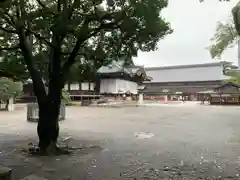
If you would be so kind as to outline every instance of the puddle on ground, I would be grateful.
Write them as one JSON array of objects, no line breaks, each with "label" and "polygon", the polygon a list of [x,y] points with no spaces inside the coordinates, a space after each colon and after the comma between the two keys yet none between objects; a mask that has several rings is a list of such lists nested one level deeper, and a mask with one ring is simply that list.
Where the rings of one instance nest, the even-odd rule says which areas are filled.
[{"label": "puddle on ground", "polygon": [[153,137],[155,135],[153,133],[143,132],[135,132],[134,135],[136,138],[141,139],[148,139]]}]

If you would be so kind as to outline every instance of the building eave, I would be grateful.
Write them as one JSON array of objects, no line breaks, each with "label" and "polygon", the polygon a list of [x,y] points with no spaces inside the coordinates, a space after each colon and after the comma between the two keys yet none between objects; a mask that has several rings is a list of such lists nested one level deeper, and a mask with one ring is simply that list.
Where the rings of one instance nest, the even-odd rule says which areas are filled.
[{"label": "building eave", "polygon": [[220,61],[222,62],[205,63],[201,64],[197,64],[183,65],[166,66],[154,67],[145,67],[144,69],[148,71],[151,70],[159,70],[174,69],[178,69],[193,68],[205,67],[220,66],[223,64],[227,64],[232,62],[224,61]]}]

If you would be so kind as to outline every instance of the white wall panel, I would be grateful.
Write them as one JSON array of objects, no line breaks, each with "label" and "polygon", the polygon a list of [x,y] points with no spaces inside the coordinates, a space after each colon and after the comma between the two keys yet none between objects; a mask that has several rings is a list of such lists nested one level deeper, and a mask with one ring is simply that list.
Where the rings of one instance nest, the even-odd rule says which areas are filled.
[{"label": "white wall panel", "polygon": [[101,79],[100,84],[100,93],[114,93],[112,94],[124,93],[128,92],[128,91],[134,94],[137,94],[137,83],[134,82],[121,79]]},{"label": "white wall panel", "polygon": [[70,90],[79,90],[79,84],[71,84],[70,86]]}]

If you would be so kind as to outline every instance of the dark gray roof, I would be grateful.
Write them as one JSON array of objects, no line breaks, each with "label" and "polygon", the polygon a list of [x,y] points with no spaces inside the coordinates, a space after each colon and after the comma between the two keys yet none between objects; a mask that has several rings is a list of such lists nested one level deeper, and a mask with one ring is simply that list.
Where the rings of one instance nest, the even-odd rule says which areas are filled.
[{"label": "dark gray roof", "polygon": [[149,81],[152,79],[152,78],[146,75],[145,70],[143,66],[136,66],[134,65],[124,66],[124,61],[112,61],[112,63],[106,66],[102,66],[102,67],[98,69],[97,73],[100,74],[106,74],[117,73],[122,72],[128,74],[133,77],[139,70],[145,75],[146,79],[144,80]]},{"label": "dark gray roof", "polygon": [[105,73],[109,73],[124,72],[130,74],[134,74],[140,69],[144,67],[140,66],[124,66],[124,61],[112,61],[112,63],[106,66],[101,66],[103,67],[99,68],[97,72],[100,73],[104,74]]},{"label": "dark gray roof", "polygon": [[212,63],[199,64],[187,65],[172,66],[162,67],[157,67],[145,68],[145,69],[147,76],[153,77],[151,82],[180,82],[203,81],[219,81],[229,79],[229,77],[224,75],[223,76],[222,68],[222,64],[225,63],[229,63],[227,62],[216,62]]},{"label": "dark gray roof", "polygon": [[97,73],[103,73],[101,74],[107,73],[111,73],[120,72],[124,71],[122,62],[120,62],[112,61],[112,63],[106,66],[102,66],[102,67],[98,69]]},{"label": "dark gray roof", "polygon": [[[153,67],[145,67],[145,70],[159,70],[174,69],[182,69],[191,68],[206,67],[219,66],[226,63],[231,63],[226,61],[222,61],[220,62],[205,63],[199,64],[195,64],[179,65],[169,66]],[[233,67],[235,67],[234,65]]]}]

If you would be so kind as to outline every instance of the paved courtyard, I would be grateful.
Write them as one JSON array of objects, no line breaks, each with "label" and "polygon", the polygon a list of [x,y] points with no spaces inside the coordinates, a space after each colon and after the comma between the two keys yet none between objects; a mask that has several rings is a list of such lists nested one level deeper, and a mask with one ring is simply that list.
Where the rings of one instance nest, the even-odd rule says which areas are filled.
[{"label": "paved courtyard", "polygon": [[108,108],[94,108],[72,107],[67,107],[67,120],[61,122],[61,137],[71,136],[73,140],[72,142],[76,147],[81,145],[84,147],[81,151],[72,156],[48,157],[30,157],[25,155],[19,151],[19,147],[25,145],[36,137],[36,124],[26,122],[26,110],[17,110],[13,112],[0,112],[0,144],[1,148],[0,157],[0,164],[13,167],[13,175],[17,180],[29,174],[35,174],[53,180],[68,179],[77,180],[82,179],[91,180],[126,179],[138,180],[147,179],[177,179],[181,180],[194,179],[240,179],[240,107],[216,107],[196,105],[189,106],[179,105],[160,105],[162,106],[146,107]]}]

